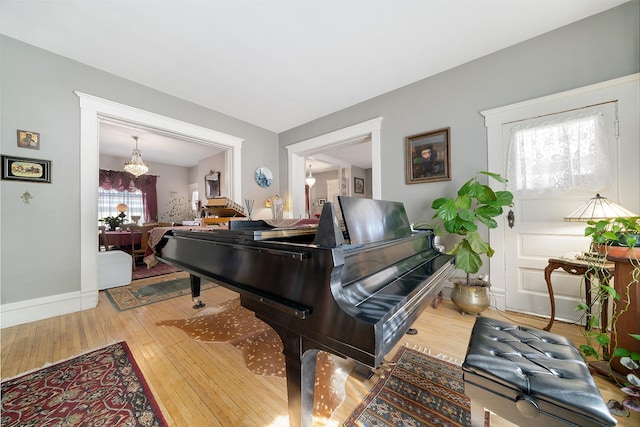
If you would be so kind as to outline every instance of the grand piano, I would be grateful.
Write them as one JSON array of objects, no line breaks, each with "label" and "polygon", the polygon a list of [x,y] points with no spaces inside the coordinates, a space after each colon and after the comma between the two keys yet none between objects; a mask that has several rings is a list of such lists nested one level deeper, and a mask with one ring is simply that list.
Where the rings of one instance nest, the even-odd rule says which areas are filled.
[{"label": "grand piano", "polygon": [[432,231],[412,230],[402,203],[340,196],[338,200],[340,213],[332,203],[325,203],[317,226],[274,228],[261,221],[233,221],[230,229],[198,231],[170,230],[156,247],[157,256],[162,261],[190,272],[193,299],[199,299],[201,278],[210,280],[239,293],[241,304],[272,327],[282,339],[286,364],[287,389],[290,427],[309,425],[312,402],[303,388],[303,381],[309,373],[305,367],[307,355],[322,350],[354,360],[357,365],[375,369],[381,365],[385,356],[405,334],[422,311],[440,292],[455,269],[453,257],[440,252],[434,247]]}]

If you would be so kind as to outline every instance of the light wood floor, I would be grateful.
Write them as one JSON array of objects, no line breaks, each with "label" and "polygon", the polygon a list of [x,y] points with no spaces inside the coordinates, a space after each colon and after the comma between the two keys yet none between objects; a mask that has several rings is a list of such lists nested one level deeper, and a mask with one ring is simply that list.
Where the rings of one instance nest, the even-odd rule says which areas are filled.
[{"label": "light wood floor", "polygon": [[[100,291],[99,304],[97,308],[1,330],[1,377],[6,378],[118,341],[126,341],[156,398],[169,425],[174,426],[223,426],[272,427],[288,425],[285,378],[252,375],[245,367],[238,349],[226,343],[205,343],[194,341],[178,328],[155,326],[158,321],[190,317],[196,314],[189,297],[178,298],[123,312],[116,312],[104,293]],[[462,363],[475,316],[460,314],[450,302],[445,300],[437,310],[428,306],[413,326],[420,332],[397,344],[429,351],[433,356],[441,352]],[[377,376],[365,382],[353,375],[346,384],[347,398],[329,421],[317,425],[340,426],[376,382]],[[202,292],[203,300],[210,306],[235,298],[237,294],[220,287]],[[556,323],[551,331],[567,336],[578,343],[583,339],[578,326]],[[596,381],[605,399],[615,398],[620,399],[622,395],[614,384],[597,376]],[[545,327],[547,320],[509,314],[506,320],[537,327]],[[617,420],[620,426],[640,426],[640,414],[634,413],[631,418]],[[492,426],[510,426],[508,422],[492,416]],[[489,309],[482,314],[501,319],[502,314]],[[396,353],[395,349],[388,356],[389,360]]]}]

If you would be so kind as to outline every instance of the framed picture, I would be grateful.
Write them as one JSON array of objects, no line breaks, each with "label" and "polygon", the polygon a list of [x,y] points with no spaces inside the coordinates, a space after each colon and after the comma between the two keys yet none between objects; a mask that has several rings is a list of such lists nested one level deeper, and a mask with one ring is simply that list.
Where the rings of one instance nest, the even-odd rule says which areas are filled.
[{"label": "framed picture", "polygon": [[359,194],[364,194],[364,179],[356,177],[354,177],[354,193]]},{"label": "framed picture", "polygon": [[318,201],[318,205],[320,206],[325,204],[326,203],[326,199],[324,198],[319,198]]},{"label": "framed picture", "polygon": [[25,148],[36,149],[40,149],[40,137],[39,133],[28,131],[21,130],[17,130],[17,143],[18,147]]},{"label": "framed picture", "polygon": [[9,180],[36,182],[51,183],[51,161],[1,155],[2,165],[2,180]]},{"label": "framed picture", "polygon": [[410,136],[405,138],[406,148],[405,147],[406,165],[406,184],[412,184],[451,180],[450,167],[450,127],[436,130]]}]

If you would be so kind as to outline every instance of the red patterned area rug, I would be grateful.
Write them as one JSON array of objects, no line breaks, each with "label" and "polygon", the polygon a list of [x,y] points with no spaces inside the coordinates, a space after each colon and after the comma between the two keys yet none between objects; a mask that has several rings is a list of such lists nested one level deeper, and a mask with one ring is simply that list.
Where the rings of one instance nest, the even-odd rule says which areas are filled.
[{"label": "red patterned area rug", "polygon": [[[393,359],[394,365],[391,371],[377,383],[369,394],[354,411],[343,425],[347,427],[368,427],[372,426],[385,427],[460,426],[470,426],[470,400],[465,394],[461,368],[451,363],[402,346]],[[488,425],[488,413],[485,413],[485,425]]]},{"label": "red patterned area rug", "polygon": [[165,426],[166,422],[137,365],[126,343],[120,342],[26,374],[1,382],[2,402],[1,426]]}]

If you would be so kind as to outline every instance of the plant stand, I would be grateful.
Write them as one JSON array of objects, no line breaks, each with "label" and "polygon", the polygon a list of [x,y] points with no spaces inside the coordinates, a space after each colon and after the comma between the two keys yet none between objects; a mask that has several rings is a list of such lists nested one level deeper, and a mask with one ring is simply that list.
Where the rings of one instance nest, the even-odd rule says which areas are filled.
[{"label": "plant stand", "polygon": [[[632,352],[640,352],[640,342],[629,335],[639,333],[640,305],[640,283],[632,278],[635,267],[631,260],[637,263],[640,256],[640,248],[627,248],[611,246],[607,253],[607,259],[615,263],[614,282],[614,287],[621,299],[614,304],[614,314],[619,316],[616,324],[617,336],[611,336],[610,349],[611,354],[616,347],[622,347]],[[611,360],[611,366],[614,371],[625,375],[630,371],[620,364],[619,357]],[[628,308],[624,311],[628,303]]]}]

